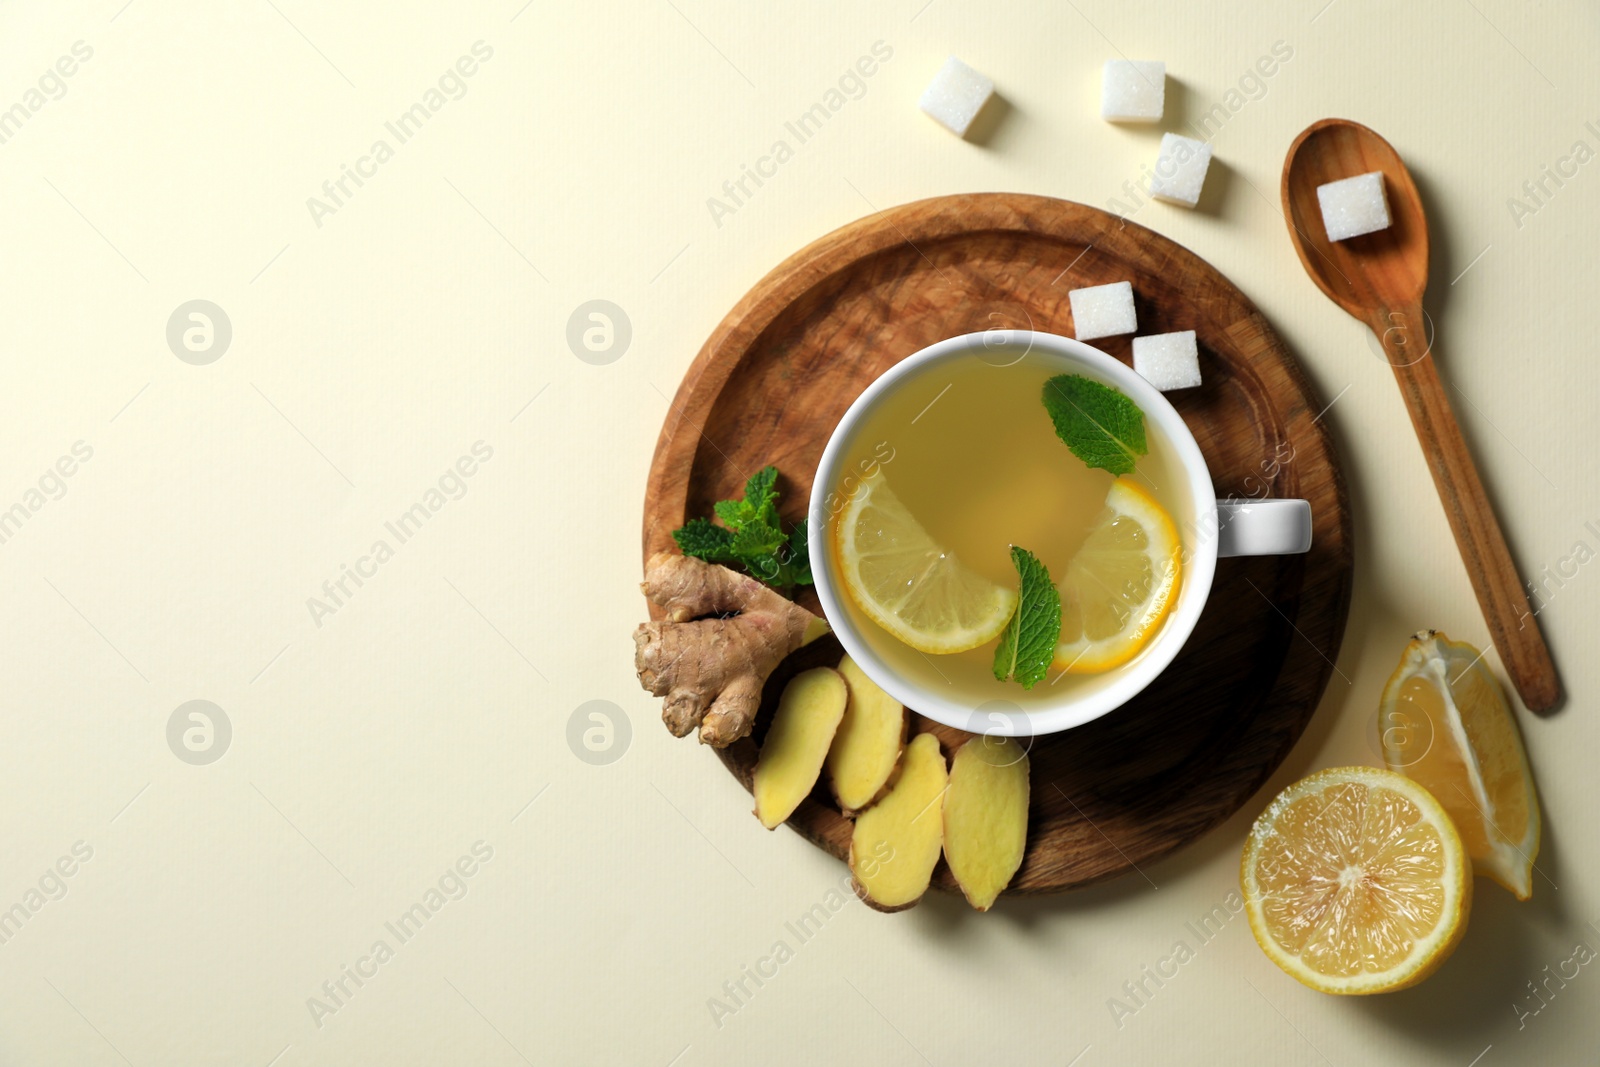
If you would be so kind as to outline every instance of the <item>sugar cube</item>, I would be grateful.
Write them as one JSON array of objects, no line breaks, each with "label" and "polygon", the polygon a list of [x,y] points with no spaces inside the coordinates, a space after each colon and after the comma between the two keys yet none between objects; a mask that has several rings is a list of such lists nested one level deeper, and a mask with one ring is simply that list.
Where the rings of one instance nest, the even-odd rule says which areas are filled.
[{"label": "sugar cube", "polygon": [[1165,65],[1162,61],[1107,60],[1103,67],[1101,111],[1103,120],[1118,122],[1159,122],[1163,115],[1164,105]]},{"label": "sugar cube", "polygon": [[1157,200],[1193,208],[1198,202],[1212,156],[1212,146],[1207,142],[1166,132],[1162,138],[1159,154],[1150,183],[1150,195]]},{"label": "sugar cube", "polygon": [[1134,338],[1132,342],[1133,364],[1136,371],[1159,390],[1167,391],[1198,386],[1202,383],[1199,365],[1195,331],[1191,330]]},{"label": "sugar cube", "polygon": [[1385,229],[1392,225],[1382,171],[1375,171],[1318,186],[1317,192],[1322,216],[1329,241],[1337,241]]},{"label": "sugar cube", "polygon": [[1070,290],[1068,295],[1075,327],[1075,338],[1085,341],[1110,336],[1132,333],[1138,328],[1131,282],[1123,281],[1097,286]]},{"label": "sugar cube", "polygon": [[923,93],[919,102],[920,109],[958,136],[964,137],[970,125],[994,92],[994,84],[991,79],[968,66],[956,57],[950,56]]}]

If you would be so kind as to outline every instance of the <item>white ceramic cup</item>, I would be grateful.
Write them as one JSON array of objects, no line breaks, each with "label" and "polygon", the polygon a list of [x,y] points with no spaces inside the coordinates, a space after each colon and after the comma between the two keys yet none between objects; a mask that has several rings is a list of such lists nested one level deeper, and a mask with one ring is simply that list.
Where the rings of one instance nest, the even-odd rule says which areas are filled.
[{"label": "white ceramic cup", "polygon": [[[808,513],[815,586],[830,624],[847,653],[873,681],[909,708],[948,726],[996,735],[1027,736],[1057,732],[1087,723],[1123,705],[1155,680],[1176,657],[1196,625],[1208,598],[1218,557],[1303,553],[1311,547],[1311,510],[1307,501],[1283,499],[1217,500],[1205,459],[1179,414],[1158,390],[1122,362],[1078,340],[1033,331],[989,330],[940,341],[905,358],[872,383],[849,408],[830,437],[815,477]],[[1193,521],[1183,530],[1184,570],[1178,599],[1150,646],[1128,665],[1114,669],[1107,683],[1087,692],[1064,692],[1060,699],[1030,700],[1027,710],[996,714],[988,705],[955,698],[896,669],[873,650],[848,607],[830,543],[832,519],[846,490],[841,485],[859,424],[900,384],[940,362],[978,357],[1002,367],[1014,352],[1059,364],[1059,373],[1078,373],[1116,387],[1135,402],[1174,454]],[[1003,703],[1010,687],[995,683],[996,704]]]}]

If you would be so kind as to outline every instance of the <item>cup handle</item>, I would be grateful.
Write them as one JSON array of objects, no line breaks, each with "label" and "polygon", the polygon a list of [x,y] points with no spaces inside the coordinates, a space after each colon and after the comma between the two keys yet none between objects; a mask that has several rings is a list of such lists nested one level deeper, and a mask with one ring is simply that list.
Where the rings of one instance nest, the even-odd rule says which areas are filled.
[{"label": "cup handle", "polygon": [[1218,557],[1298,554],[1308,552],[1312,542],[1312,516],[1309,502],[1301,499],[1218,500]]}]

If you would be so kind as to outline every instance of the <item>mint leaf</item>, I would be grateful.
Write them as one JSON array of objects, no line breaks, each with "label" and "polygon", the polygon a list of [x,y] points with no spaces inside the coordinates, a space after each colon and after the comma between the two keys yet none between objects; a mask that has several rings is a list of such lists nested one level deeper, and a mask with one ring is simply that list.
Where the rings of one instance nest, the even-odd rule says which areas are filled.
[{"label": "mint leaf", "polygon": [[806,520],[802,520],[793,530],[789,542],[790,563],[796,584],[803,585],[812,585],[813,581],[809,558],[808,530]]},{"label": "mint leaf", "polygon": [[1137,458],[1148,454],[1143,413],[1132,400],[1115,388],[1078,375],[1057,375],[1044,384],[1042,399],[1058,435],[1074,454],[1092,468],[1105,469],[1116,476],[1133,472]]},{"label": "mint leaf", "polygon": [[776,506],[777,495],[776,484],[778,473],[776,466],[768,466],[749,478],[746,484],[744,496],[744,503],[750,511],[750,519],[774,526],[778,525]]},{"label": "mint leaf", "polygon": [[733,559],[731,549],[734,534],[727,529],[716,526],[707,518],[696,518],[672,533],[680,549],[685,555],[697,557],[712,562],[724,562]]},{"label": "mint leaf", "polygon": [[722,526],[715,525],[710,518],[695,518],[672,534],[684,554],[712,562],[736,564],[765,583],[780,589],[813,584],[804,522],[785,535],[778,512],[777,467],[767,466],[747,480],[743,500],[716,501],[713,509]]},{"label": "mint leaf", "polygon": [[[813,579],[810,568],[807,527],[803,520],[770,552],[750,555],[745,564],[750,573],[777,587],[786,589],[796,585],[813,585]],[[734,547],[738,548],[738,538]]]},{"label": "mint leaf", "polygon": [[716,502],[713,507],[714,514],[731,530],[737,530],[750,520],[751,514],[748,504],[743,501],[724,500]]},{"label": "mint leaf", "polygon": [[1019,575],[1019,594],[1016,610],[1001,637],[994,657],[993,672],[998,681],[1013,679],[1029,690],[1047,675],[1059,637],[1061,625],[1060,596],[1044,566],[1031,552],[1012,545],[1011,556]]},{"label": "mint leaf", "polygon": [[753,523],[741,526],[733,535],[730,547],[733,556],[742,559],[751,559],[772,555],[787,542],[779,527]]}]

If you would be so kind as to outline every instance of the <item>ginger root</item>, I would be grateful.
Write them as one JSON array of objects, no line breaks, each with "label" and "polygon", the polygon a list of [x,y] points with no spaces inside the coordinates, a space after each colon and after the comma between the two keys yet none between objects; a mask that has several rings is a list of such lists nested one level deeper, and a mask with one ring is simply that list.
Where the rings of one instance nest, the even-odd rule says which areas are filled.
[{"label": "ginger root", "polygon": [[636,669],[641,685],[653,695],[665,697],[662,718],[674,736],[683,737],[698,726],[700,742],[722,748],[749,734],[753,726],[765,680],[779,662],[802,645],[828,631],[826,622],[753,578],[696,558],[661,551],[650,558],[641,588],[648,600],[664,609],[664,620],[644,623],[634,632]]},{"label": "ginger root", "polygon": [[952,759],[943,807],[945,857],[952,874],[971,905],[979,911],[987,911],[1021,865],[1025,853],[1029,797],[1029,761],[1025,750],[1012,738],[980,735],[965,742]]},{"label": "ginger root", "polygon": [[769,831],[786,821],[816,784],[847,703],[848,692],[844,678],[832,668],[820,667],[799,673],[786,685],[761,748],[752,783],[756,816]]},{"label": "ginger root", "polygon": [[878,911],[897,911],[916,905],[928,889],[943,843],[943,818],[940,805],[947,783],[946,763],[937,737],[929,732],[917,735],[905,749],[898,778],[890,792],[855,820],[849,854],[849,863],[857,896]]},{"label": "ginger root", "polygon": [[896,768],[904,745],[909,717],[900,702],[876,685],[847,654],[837,668],[849,687],[849,702],[828,755],[827,764],[834,794],[844,815],[850,817],[867,808],[882,795]]}]

